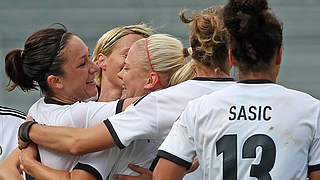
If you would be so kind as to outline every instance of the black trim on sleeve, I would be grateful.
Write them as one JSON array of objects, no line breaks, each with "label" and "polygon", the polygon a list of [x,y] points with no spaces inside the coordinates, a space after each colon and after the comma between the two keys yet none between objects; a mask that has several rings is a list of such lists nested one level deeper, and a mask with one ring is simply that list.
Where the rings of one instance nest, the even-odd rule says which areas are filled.
[{"label": "black trim on sleeve", "polygon": [[158,155],[153,161],[149,168],[149,170],[153,172],[160,158]]},{"label": "black trim on sleeve", "polygon": [[120,99],[117,103],[116,110],[116,114],[121,113],[123,108],[123,106],[125,99]]},{"label": "black trim on sleeve", "polygon": [[121,142],[112,125],[110,121],[108,119],[103,121],[104,123],[108,129],[111,135],[114,140],[116,145],[121,149],[125,148],[125,147]]},{"label": "black trim on sleeve", "polygon": [[310,173],[314,171],[320,170],[320,164],[316,164],[318,165],[314,165],[308,166],[308,173]]},{"label": "black trim on sleeve", "polygon": [[26,116],[22,116],[18,114],[7,112],[9,113],[4,113],[0,112],[0,115],[4,115],[13,116],[21,119],[24,120],[26,119]]},{"label": "black trim on sleeve", "polygon": [[93,167],[87,164],[78,163],[73,169],[80,169],[86,171],[91,174],[95,177],[96,177],[97,180],[103,180],[102,176],[99,172],[98,170],[97,170]]},{"label": "black trim on sleeve", "polygon": [[3,106],[0,106],[0,112],[8,112],[18,114],[22,116],[26,116],[26,114],[24,112],[11,108]]},{"label": "black trim on sleeve", "polygon": [[158,157],[166,159],[175,163],[181,166],[187,168],[185,169],[189,170],[192,164],[193,163],[191,163],[180,158],[174,155],[164,151],[160,150],[158,150],[158,154],[157,155]]}]

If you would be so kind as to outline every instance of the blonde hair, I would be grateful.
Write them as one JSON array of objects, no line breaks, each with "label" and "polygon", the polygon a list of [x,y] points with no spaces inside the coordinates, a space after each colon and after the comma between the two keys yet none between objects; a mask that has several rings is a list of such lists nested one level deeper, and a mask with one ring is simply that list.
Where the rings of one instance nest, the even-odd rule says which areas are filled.
[{"label": "blonde hair", "polygon": [[150,66],[147,55],[146,46],[146,39],[141,39],[136,42],[136,44],[141,52],[141,56],[142,54],[144,59],[141,63],[143,69],[147,71],[153,70],[158,73],[164,75],[165,80],[162,81],[164,85],[168,84],[171,78],[177,70],[184,66],[187,62],[183,50],[183,46],[181,42],[177,39],[169,35],[163,34],[158,34],[150,36],[147,40],[147,47],[152,68],[152,70]]},{"label": "blonde hair", "polygon": [[[98,63],[98,59],[97,58],[99,53],[101,53],[105,55],[105,56],[109,56],[114,50],[117,46],[119,42],[118,40],[127,35],[131,34],[135,34],[140,35],[145,38],[150,36],[152,33],[152,29],[148,27],[144,24],[139,24],[141,25],[132,25],[120,27],[115,28],[107,32],[103,35],[100,38],[97,42],[96,46],[93,52],[93,62]],[[96,84],[101,87],[101,80],[102,72],[100,68],[96,74]]]},{"label": "blonde hair", "polygon": [[190,40],[191,48],[190,53],[192,60],[182,68],[178,70],[172,78],[172,84],[176,84],[186,80],[194,78],[196,74],[195,68],[199,62],[200,63],[206,66],[211,67],[217,67],[214,69],[225,71],[228,58],[227,37],[228,39],[227,32],[222,22],[221,14],[224,6],[212,6],[212,7],[205,9],[199,13],[193,14],[186,18],[185,13],[189,10],[182,10],[179,15],[182,22],[189,24],[190,32]]}]

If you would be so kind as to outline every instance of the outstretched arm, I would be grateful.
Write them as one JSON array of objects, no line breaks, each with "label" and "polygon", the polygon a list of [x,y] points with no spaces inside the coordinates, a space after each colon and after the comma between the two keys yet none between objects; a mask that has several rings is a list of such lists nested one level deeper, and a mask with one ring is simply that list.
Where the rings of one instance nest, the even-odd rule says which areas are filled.
[{"label": "outstretched arm", "polygon": [[[108,148],[115,146],[115,142],[110,133],[103,122],[95,126],[87,128],[74,128],[68,127],[48,126],[36,124],[33,124],[30,129],[27,128],[25,132],[20,134],[27,134],[28,137],[26,142],[19,139],[19,148],[22,149],[28,146],[28,139],[35,143],[52,150],[63,153],[68,154],[76,155],[99,151]],[[123,110],[136,100],[138,98],[129,98],[131,99],[126,99],[123,106]],[[32,117],[28,117],[27,120],[32,122]]]},{"label": "outstretched arm", "polygon": [[36,159],[36,154],[37,152],[34,145],[30,144],[27,148],[23,149],[20,154],[20,160],[22,167],[23,170],[30,175],[36,179],[47,180],[57,180],[55,179],[64,180],[70,180],[74,179],[81,180],[97,180],[94,176],[87,172],[83,170],[74,170],[71,172],[67,172],[59,170],[56,170],[43,165],[39,162]]},{"label": "outstretched arm", "polygon": [[[29,131],[28,135],[30,140],[35,143],[52,150],[63,153],[68,154],[76,155],[99,151],[108,148],[115,146],[114,141],[111,135],[106,127],[104,123],[99,123],[101,124],[92,127],[86,128],[73,128],[69,127],[49,126],[37,124],[33,124]],[[19,148],[22,149],[26,147],[28,143],[25,142],[19,139]]]}]

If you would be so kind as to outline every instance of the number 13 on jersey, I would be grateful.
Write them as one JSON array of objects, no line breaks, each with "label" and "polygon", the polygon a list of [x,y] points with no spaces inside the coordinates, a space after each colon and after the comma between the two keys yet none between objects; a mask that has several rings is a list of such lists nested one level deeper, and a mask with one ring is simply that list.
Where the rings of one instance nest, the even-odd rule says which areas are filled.
[{"label": "number 13 on jersey", "polygon": [[[250,158],[256,158],[256,149],[260,146],[262,150],[261,153],[261,158],[260,163],[256,165],[252,164],[250,167],[250,177],[255,177],[259,180],[270,180],[272,179],[269,173],[273,167],[275,162],[276,152],[276,147],[274,142],[269,136],[262,134],[257,134],[249,137],[243,144],[241,148],[242,152],[240,160]],[[225,135],[216,142],[217,152],[217,156],[223,155],[223,180],[237,180],[238,167],[237,157],[239,155],[237,151],[237,134],[232,134],[230,135]]]}]

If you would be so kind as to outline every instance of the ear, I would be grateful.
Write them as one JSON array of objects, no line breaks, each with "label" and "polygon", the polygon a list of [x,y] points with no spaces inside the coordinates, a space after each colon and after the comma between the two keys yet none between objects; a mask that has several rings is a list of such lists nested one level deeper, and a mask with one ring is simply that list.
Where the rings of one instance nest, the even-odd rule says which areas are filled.
[{"label": "ear", "polygon": [[158,75],[157,73],[152,71],[149,75],[149,77],[148,77],[144,86],[144,89],[149,90],[149,91],[154,90],[154,89],[158,82],[160,80]]},{"label": "ear", "polygon": [[236,66],[235,65],[234,59],[231,52],[231,49],[229,49],[228,52],[229,60],[232,66]]},{"label": "ear", "polygon": [[52,75],[50,75],[49,77],[48,75],[47,82],[50,88],[51,87],[53,89],[62,89],[63,87],[63,85],[60,77]]},{"label": "ear", "polygon": [[107,65],[106,62],[106,58],[107,58],[104,54],[100,53],[99,53],[97,57],[99,69],[100,67],[102,70],[106,70]]},{"label": "ear", "polygon": [[276,65],[280,65],[282,60],[282,46],[281,46],[278,51],[276,55]]}]

